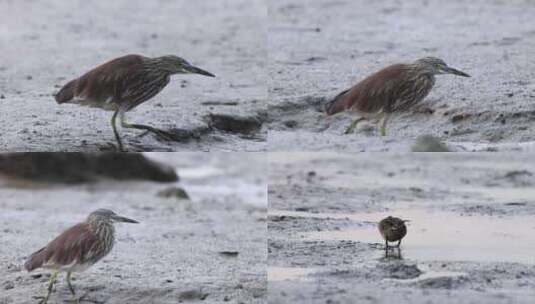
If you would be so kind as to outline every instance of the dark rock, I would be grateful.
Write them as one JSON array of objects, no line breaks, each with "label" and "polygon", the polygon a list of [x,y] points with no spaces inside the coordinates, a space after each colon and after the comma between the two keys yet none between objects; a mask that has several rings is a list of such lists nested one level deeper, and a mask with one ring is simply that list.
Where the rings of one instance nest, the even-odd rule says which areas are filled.
[{"label": "dark rock", "polygon": [[452,115],[451,121],[454,123],[471,118],[474,115],[470,113],[459,113],[461,114],[457,114],[453,116]]},{"label": "dark rock", "polygon": [[175,198],[180,200],[184,199],[185,200],[189,200],[190,198],[186,191],[182,188],[180,187],[171,187],[160,191],[157,194],[157,196],[165,198]]},{"label": "dark rock", "polygon": [[11,281],[5,281],[2,285],[4,290],[9,290],[14,288],[15,286],[13,282]]},{"label": "dark rock", "polygon": [[423,280],[417,284],[422,288],[443,289],[456,289],[463,284],[466,280],[465,278],[459,277],[439,277],[437,278],[432,278]]},{"label": "dark rock", "polygon": [[225,114],[211,114],[207,116],[208,124],[210,127],[228,132],[246,134],[252,133],[257,131],[261,128],[262,124],[262,120],[258,117],[245,117],[233,115]]},{"label": "dark rock", "polygon": [[409,265],[401,263],[395,262],[397,263],[393,263],[379,264],[377,267],[385,277],[389,278],[398,279],[412,279],[417,277],[421,275],[422,271],[415,265]]},{"label": "dark rock", "polygon": [[298,126],[298,122],[295,120],[286,120],[288,121],[284,121],[283,124],[288,128],[292,129]]},{"label": "dark rock", "polygon": [[220,251],[219,254],[226,257],[237,257],[239,253],[238,251]]},{"label": "dark rock", "polygon": [[102,178],[109,178],[117,180],[147,180],[161,182],[174,182],[178,180],[178,176],[172,167],[152,161],[137,153],[50,153],[9,153],[0,155],[0,173],[9,177],[44,182],[69,183],[77,183],[92,182]]},{"label": "dark rock", "polygon": [[205,300],[208,296],[210,294],[206,293],[205,293],[200,290],[189,290],[187,291],[181,292],[179,295],[179,302],[195,300]]},{"label": "dark rock", "polygon": [[415,143],[414,144],[411,148],[412,152],[449,152],[449,150],[439,139],[434,137],[435,136],[427,135],[422,135],[417,138]]}]

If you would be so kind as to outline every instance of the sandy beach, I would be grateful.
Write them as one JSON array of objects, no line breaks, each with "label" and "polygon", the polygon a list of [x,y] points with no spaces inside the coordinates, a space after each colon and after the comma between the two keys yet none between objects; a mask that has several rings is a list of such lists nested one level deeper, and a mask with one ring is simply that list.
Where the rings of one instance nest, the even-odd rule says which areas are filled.
[{"label": "sandy beach", "polygon": [[[263,155],[251,154],[200,153],[160,154],[148,153],[149,158],[174,166],[181,180],[177,183],[103,181],[81,185],[36,185],[13,188],[2,183],[0,207],[0,304],[39,303],[34,297],[45,296],[50,271],[40,269],[28,273],[21,268],[26,258],[71,225],[84,220],[89,213],[99,208],[109,208],[119,214],[138,220],[140,224],[116,224],[116,243],[111,253],[101,261],[82,273],[73,275],[73,283],[80,295],[87,293],[87,297],[80,303],[185,303],[202,301],[202,303],[266,303],[267,296],[266,277],[266,192],[265,181],[266,159]],[[49,303],[62,303],[72,298],[62,274]],[[166,189],[179,186],[190,195],[191,200],[179,200],[173,197],[162,197],[157,194]]]},{"label": "sandy beach", "polygon": [[[533,222],[535,193],[532,188],[535,183],[533,157],[526,155],[475,155],[465,154],[443,155],[403,154],[399,155],[312,153],[274,153],[270,156],[268,277],[269,303],[388,303],[395,299],[396,303],[531,303],[535,295],[535,262],[532,253],[535,248],[532,236],[535,229]],[[377,222],[389,215],[411,220],[407,224],[408,232],[402,243],[400,252],[389,252],[389,257],[385,256],[384,243],[377,229]]]}]

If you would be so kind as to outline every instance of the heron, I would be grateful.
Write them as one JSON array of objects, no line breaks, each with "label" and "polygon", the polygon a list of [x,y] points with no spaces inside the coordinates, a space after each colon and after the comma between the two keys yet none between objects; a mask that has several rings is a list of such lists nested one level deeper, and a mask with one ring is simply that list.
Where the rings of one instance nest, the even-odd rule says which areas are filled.
[{"label": "heron", "polygon": [[158,94],[170,81],[171,76],[177,74],[198,74],[210,77],[216,77],[213,74],[191,64],[181,57],[170,55],[152,58],[135,54],[131,54],[114,59],[94,68],[80,77],[70,81],[62,87],[54,97],[58,104],[69,103],[99,108],[113,112],[111,123],[119,150],[123,151],[123,145],[116,126],[116,118],[120,117],[121,127],[139,129],[151,132],[162,138],[169,140],[174,137],[170,133],[150,126],[139,124],[131,124],[126,121],[125,113],[133,109]]},{"label": "heron", "polygon": [[75,290],[71,283],[71,274],[74,272],[82,272],[105,257],[112,249],[115,242],[115,234],[114,223],[118,222],[129,223],[138,223],[138,221],[121,216],[108,209],[99,209],[90,213],[86,220],[71,227],[62,233],[42,248],[30,255],[24,266],[27,271],[30,272],[38,268],[51,269],[54,271],[49,280],[48,291],[40,304],[46,304],[52,292],[55,283],[60,272],[66,272],[66,281],[69,289],[75,301],[77,302]]},{"label": "heron", "polygon": [[435,75],[444,74],[451,74],[466,77],[471,77],[464,72],[448,66],[443,60],[435,57],[425,57],[410,63],[393,64],[369,76],[352,87],[342,92],[326,104],[325,110],[328,116],[345,111],[355,113],[359,116],[345,129],[345,134],[351,134],[360,121],[371,119],[380,121],[380,135],[385,137],[387,123],[391,115],[409,110],[419,103],[429,94],[435,83]]}]

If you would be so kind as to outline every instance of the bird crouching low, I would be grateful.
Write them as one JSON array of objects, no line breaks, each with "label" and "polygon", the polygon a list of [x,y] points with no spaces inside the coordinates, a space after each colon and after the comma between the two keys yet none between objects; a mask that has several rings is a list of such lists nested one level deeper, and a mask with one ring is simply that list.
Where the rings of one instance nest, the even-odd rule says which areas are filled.
[{"label": "bird crouching low", "polygon": [[158,94],[170,81],[171,76],[177,74],[198,74],[210,77],[215,77],[215,75],[192,65],[182,58],[173,55],[151,58],[140,55],[127,55],[107,62],[91,70],[80,77],[70,81],[54,96],[58,104],[71,103],[114,111],[111,122],[115,137],[118,144],[119,150],[123,151],[123,145],[116,127],[116,117],[120,116],[122,127],[146,130],[166,139],[173,139],[172,134],[147,125],[135,124],[129,124],[124,117],[125,113]]},{"label": "bird crouching low", "polygon": [[349,89],[342,92],[326,104],[325,111],[328,116],[345,111],[356,113],[359,117],[352,122],[345,131],[345,134],[352,133],[359,122],[366,119],[380,119],[380,134],[385,137],[387,121],[392,114],[410,110],[427,96],[435,84],[435,75],[442,74],[451,74],[470,78],[468,74],[448,66],[443,60],[433,57],[426,57],[411,63],[391,65],[369,76]]},{"label": "bird crouching low", "polygon": [[385,249],[388,250],[389,246],[388,242],[399,242],[395,247],[400,247],[401,241],[407,233],[407,228],[405,224],[408,220],[403,220],[396,217],[388,216],[388,217],[380,221],[378,225],[379,232],[385,241]]},{"label": "bird crouching low", "polygon": [[113,211],[106,209],[98,209],[90,214],[85,221],[75,225],[63,232],[44,247],[31,254],[24,265],[25,269],[30,272],[38,268],[52,269],[54,272],[49,281],[48,292],[41,303],[46,304],[51,293],[59,272],[67,272],[66,280],[69,288],[74,298],[76,294],[70,280],[72,272],[82,272],[103,258],[112,250],[115,240],[115,231],[113,223],[117,222],[132,223],[138,223],[137,221],[117,215]]}]

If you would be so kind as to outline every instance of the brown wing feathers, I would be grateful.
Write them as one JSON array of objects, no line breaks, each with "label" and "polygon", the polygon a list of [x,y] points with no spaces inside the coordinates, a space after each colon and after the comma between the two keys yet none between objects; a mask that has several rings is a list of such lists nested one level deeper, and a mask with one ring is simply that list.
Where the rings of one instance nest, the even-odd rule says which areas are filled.
[{"label": "brown wing feathers", "polygon": [[326,105],[326,114],[331,115],[353,108],[364,113],[375,112],[388,105],[388,101],[396,96],[389,96],[390,87],[400,85],[398,79],[405,79],[399,74],[407,72],[404,64],[396,64],[385,68],[369,76],[351,88],[341,93]]},{"label": "brown wing feathers", "polygon": [[96,239],[94,235],[90,231],[87,223],[80,223],[68,229],[57,237],[46,246],[32,254],[24,265],[27,270],[30,271],[43,266],[49,263],[57,266],[68,265],[75,261],[80,262],[84,262],[84,256],[95,243]]},{"label": "brown wing feathers", "polygon": [[32,254],[28,259],[24,265],[25,269],[30,272],[31,271],[42,266],[48,258],[47,256],[46,247],[44,247]]},{"label": "brown wing feathers", "polygon": [[143,61],[144,56],[138,55],[127,55],[107,62],[91,70],[80,77],[71,81],[61,88],[55,97],[56,100],[59,104],[71,101],[76,97],[99,101],[103,101],[109,97],[116,95],[117,87],[126,74],[127,76],[131,69],[138,68]]}]

